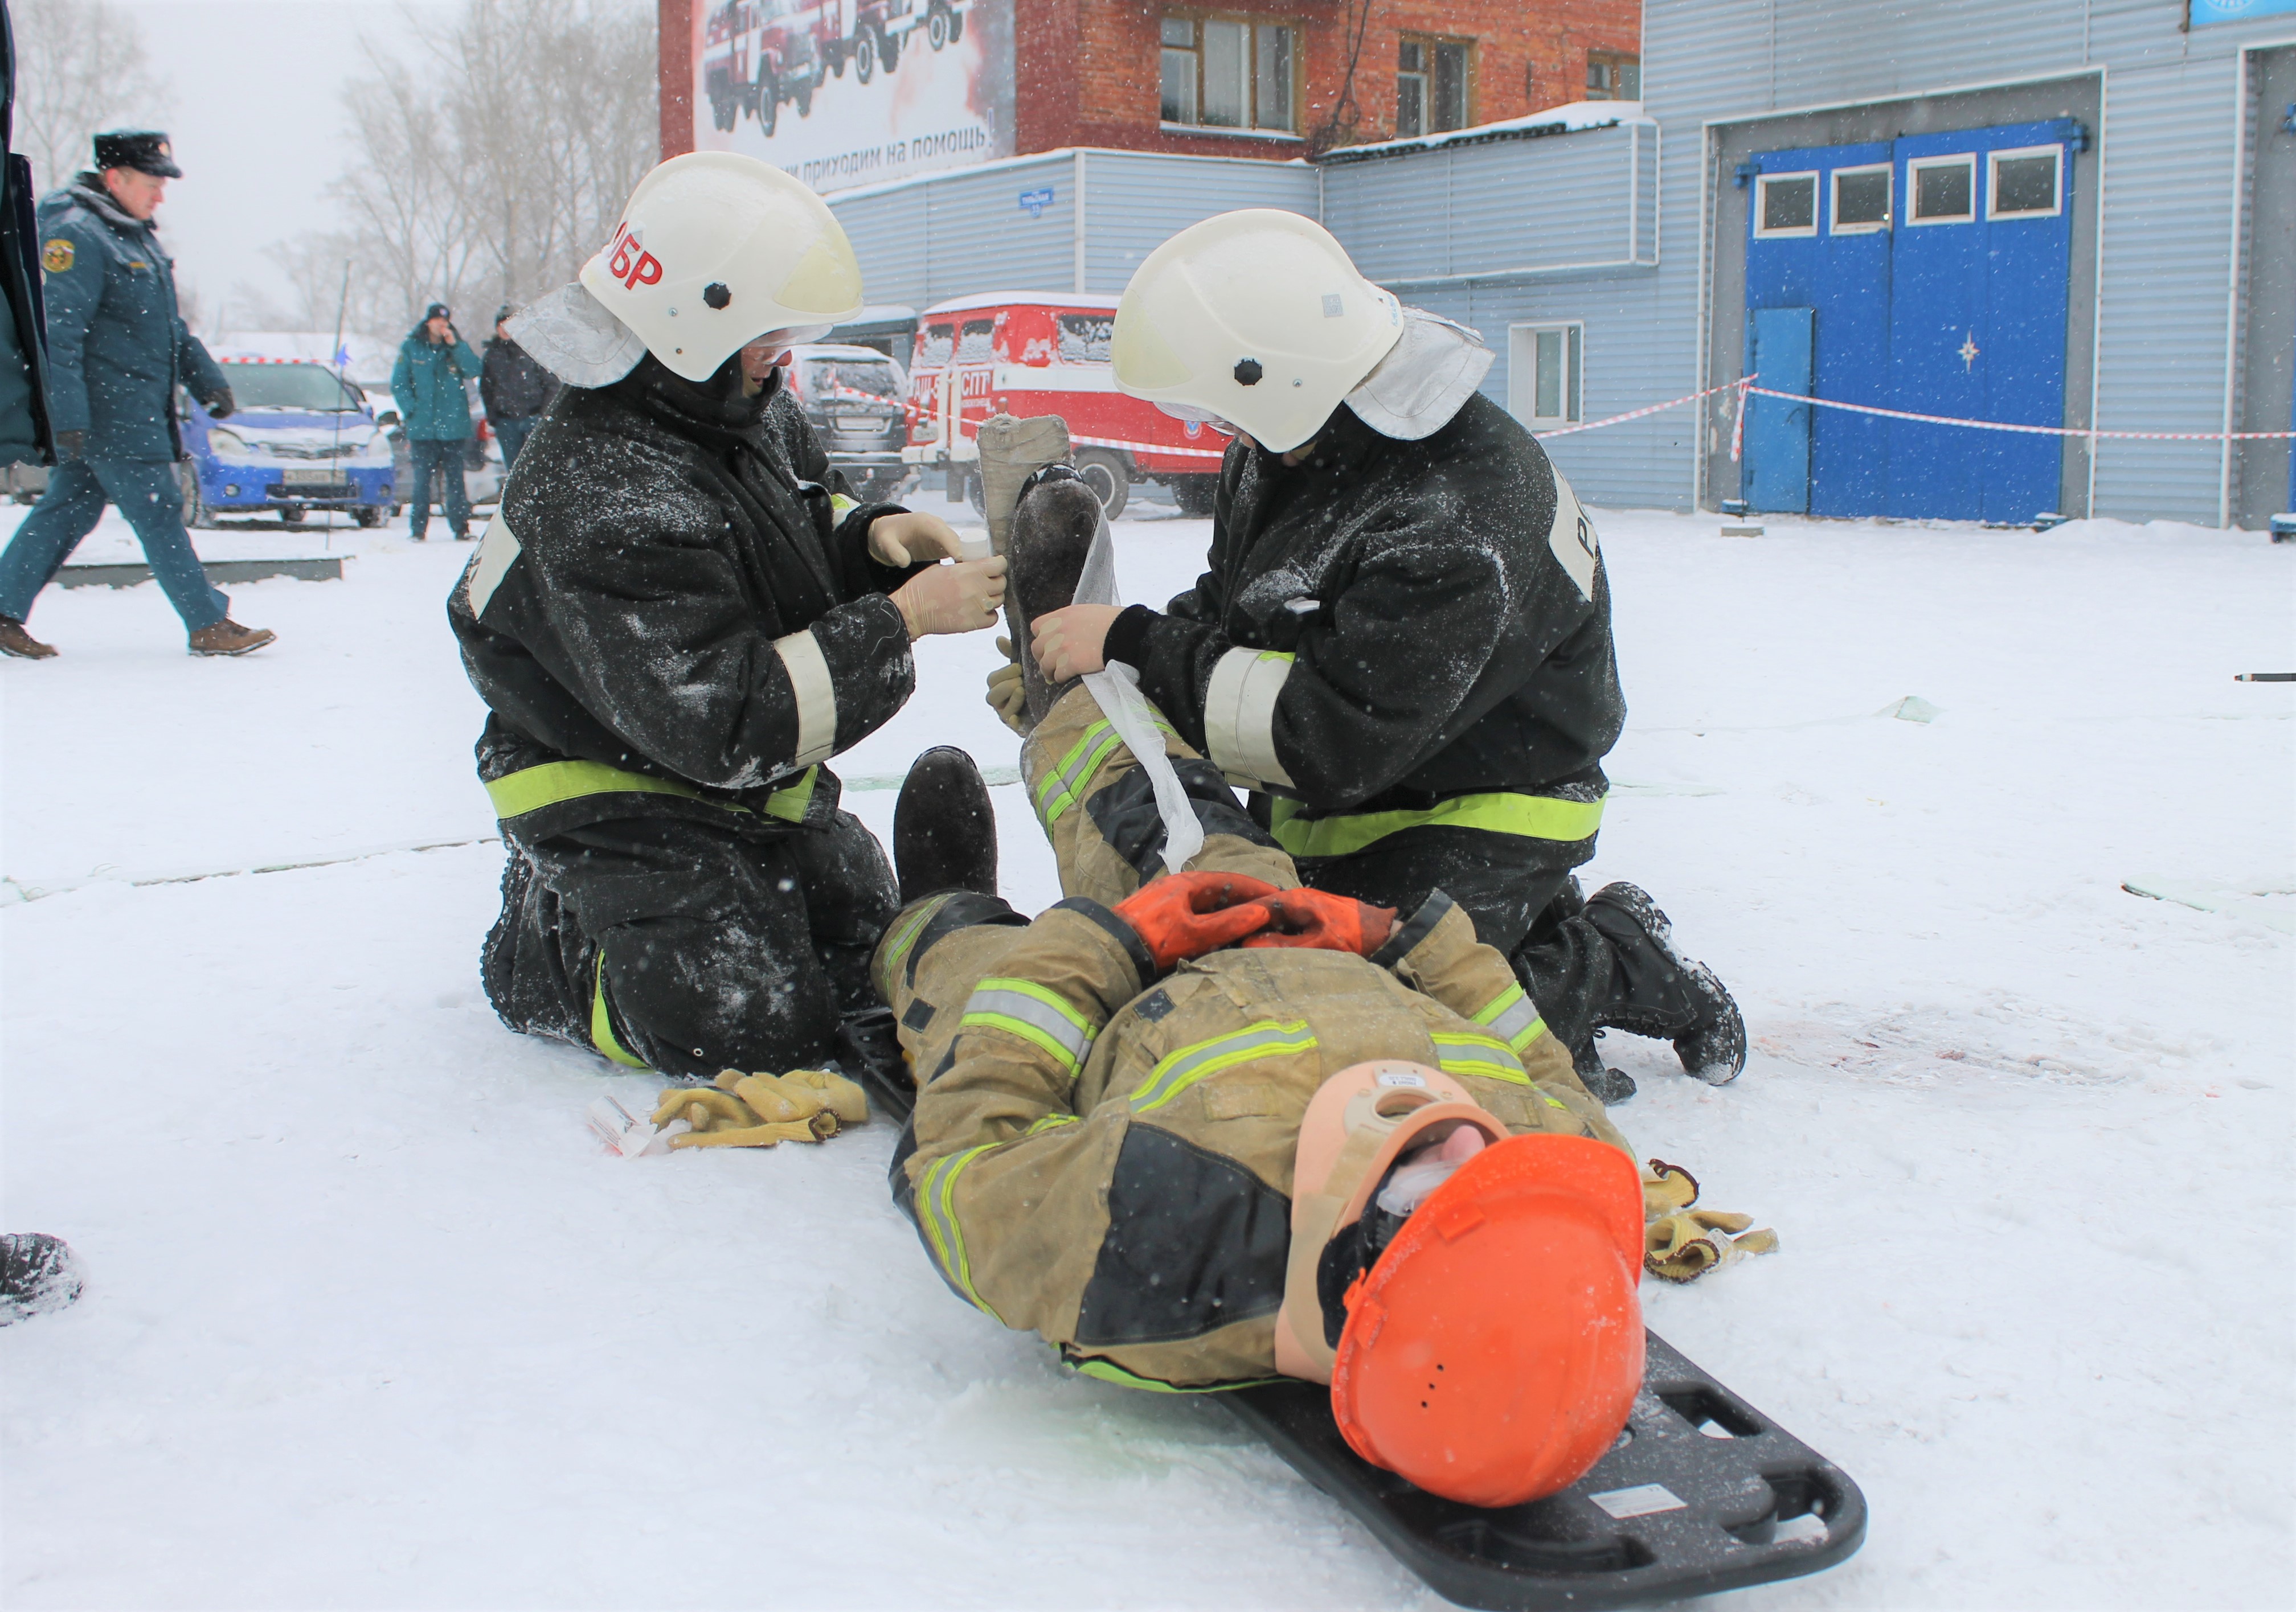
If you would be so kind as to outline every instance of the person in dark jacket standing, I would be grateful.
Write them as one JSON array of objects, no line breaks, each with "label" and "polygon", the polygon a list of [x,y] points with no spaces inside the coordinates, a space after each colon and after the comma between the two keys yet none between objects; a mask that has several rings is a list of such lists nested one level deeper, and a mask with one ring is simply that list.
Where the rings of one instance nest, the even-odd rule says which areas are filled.
[{"label": "person in dark jacket standing", "polygon": [[197,394],[218,420],[233,412],[233,398],[220,370],[179,315],[170,260],[161,250],[152,221],[170,178],[182,176],[164,133],[114,130],[94,137],[95,168],[41,200],[38,219],[47,347],[47,407],[59,462],[41,499],[0,557],[0,651],[29,659],[47,659],[57,651],[30,636],[22,625],[35,599],[112,503],[137,534],[156,580],[185,624],[191,652],[202,655],[242,655],[274,641],[274,634],[230,621],[227,598],[209,584],[183,523],[182,445],[175,398],[178,384]]},{"label": "person in dark jacket standing", "polygon": [[480,389],[487,417],[502,448],[504,473],[509,473],[523,444],[558,389],[558,382],[507,333],[505,323],[516,311],[507,303],[498,311],[494,334],[485,345]]},{"label": "person in dark jacket standing", "polygon": [[448,307],[434,303],[427,309],[423,321],[403,340],[390,383],[412,460],[410,535],[417,542],[425,538],[434,473],[441,484],[439,499],[455,539],[468,541],[471,509],[463,480],[464,446],[476,433],[463,382],[480,377],[481,360],[454,329]]},{"label": "person in dark jacket standing", "polygon": [[1619,883],[1581,898],[1571,870],[1591,858],[1609,785],[1601,764],[1623,728],[1625,707],[1613,658],[1608,585],[1592,523],[1537,441],[1477,389],[1492,359],[1471,331],[1412,309],[1364,279],[1326,231],[1291,213],[1251,209],[1210,219],[1166,241],[1136,272],[1115,317],[1111,359],[1119,388],[1235,434],[1221,468],[1208,571],[1163,611],[1073,604],[1036,625],[1033,653],[1053,681],[1120,660],[1138,668],[1144,692],[1233,781],[1254,790],[1257,813],[1314,888],[1409,912],[1439,888],[1468,910],[1481,940],[1511,955],[1531,998],[1598,1095],[1623,1098],[1632,1081],[1599,1065],[1592,1037],[1605,1026],[1671,1040],[1688,1071],[1717,1084],[1736,1076],[1746,1055],[1742,1019],[1712,972],[1673,952],[1668,921],[1642,889]]},{"label": "person in dark jacket standing", "polygon": [[913,638],[988,626],[1003,596],[1002,559],[955,563],[956,536],[936,518],[851,500],[782,382],[788,351],[860,307],[860,273],[844,233],[817,196],[751,157],[707,151],[672,159],[640,182],[610,243],[566,286],[512,320],[512,334],[567,386],[535,431],[448,607],[468,675],[491,712],[476,749],[507,847],[502,913],[483,946],[483,984],[504,1023],[682,1079],[789,1069],[830,1055],[843,1016],[873,1004],[867,961],[898,900],[884,853],[857,820],[838,809],[839,781],[824,763],[886,722],[913,691]]}]

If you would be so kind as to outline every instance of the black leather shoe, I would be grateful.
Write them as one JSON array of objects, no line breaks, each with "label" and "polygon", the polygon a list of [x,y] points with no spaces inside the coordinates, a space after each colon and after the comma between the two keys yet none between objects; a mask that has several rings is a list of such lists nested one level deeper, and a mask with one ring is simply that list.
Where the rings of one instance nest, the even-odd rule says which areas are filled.
[{"label": "black leather shoe", "polygon": [[994,897],[997,892],[997,847],[994,808],[988,789],[973,759],[962,749],[942,745],[921,754],[909,770],[896,803],[892,849],[903,905],[939,891],[962,889]]}]

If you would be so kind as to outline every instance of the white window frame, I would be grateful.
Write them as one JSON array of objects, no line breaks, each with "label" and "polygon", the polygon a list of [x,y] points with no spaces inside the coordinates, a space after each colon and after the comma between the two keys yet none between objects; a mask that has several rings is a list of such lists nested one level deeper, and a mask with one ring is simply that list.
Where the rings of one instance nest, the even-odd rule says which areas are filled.
[{"label": "white window frame", "polygon": [[[1528,430],[1556,429],[1582,422],[1586,356],[1585,322],[1578,320],[1542,320],[1512,323],[1508,326],[1508,412]],[[1562,413],[1554,416],[1537,413],[1537,340],[1543,332],[1562,334],[1564,363]],[[1570,358],[1575,334],[1578,360],[1574,374]]]},{"label": "white window frame", "polygon": [[[2061,142],[2041,145],[1988,151],[1986,215],[1988,222],[1997,220],[2011,222],[2055,217],[2062,215],[2065,186],[2064,148]],[[2027,159],[2043,156],[2054,157],[2057,166],[2053,192],[2054,204],[2049,209],[2002,213],[1996,209],[1997,168],[2004,159]]]},{"label": "white window frame", "polygon": [[[1906,225],[1913,227],[1972,224],[1981,216],[1976,185],[1975,151],[1906,160],[1907,181],[1904,198],[1906,208]],[[1961,166],[1969,170],[1971,211],[1963,215],[1926,218],[1917,217],[1920,170]]]},{"label": "white window frame", "polygon": [[[1840,168],[1831,170],[1826,189],[1828,232],[1833,234],[1858,234],[1886,232],[1891,227],[1896,197],[1894,185],[1895,166],[1890,162]],[[1844,223],[1840,220],[1839,184],[1843,176],[1861,176],[1877,173],[1883,176],[1890,188],[1882,215],[1879,221]]]},{"label": "white window frame", "polygon": [[[1756,192],[1754,199],[1753,233],[1756,239],[1813,238],[1818,234],[1818,217],[1822,189],[1820,170],[1812,169],[1788,173],[1759,174],[1756,176]],[[1811,183],[1811,222],[1808,226],[1774,229],[1765,227],[1767,191],[1775,183],[1806,179]]]}]

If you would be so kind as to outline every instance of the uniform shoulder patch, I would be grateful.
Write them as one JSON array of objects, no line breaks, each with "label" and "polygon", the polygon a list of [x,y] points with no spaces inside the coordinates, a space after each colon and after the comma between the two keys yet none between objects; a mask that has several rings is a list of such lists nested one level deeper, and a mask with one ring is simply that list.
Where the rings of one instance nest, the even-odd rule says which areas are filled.
[{"label": "uniform shoulder patch", "polygon": [[42,266],[48,273],[58,274],[69,271],[74,266],[76,252],[74,242],[67,238],[51,238],[44,243],[41,258]]}]

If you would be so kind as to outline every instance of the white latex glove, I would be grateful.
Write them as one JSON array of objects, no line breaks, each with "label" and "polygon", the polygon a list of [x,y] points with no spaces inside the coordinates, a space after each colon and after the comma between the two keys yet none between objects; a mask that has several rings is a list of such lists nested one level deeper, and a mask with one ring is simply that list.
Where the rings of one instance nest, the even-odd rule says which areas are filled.
[{"label": "white latex glove", "polygon": [[940,564],[922,571],[890,595],[906,620],[912,640],[932,634],[960,634],[994,626],[1004,600],[1007,561],[1000,555],[980,560]]},{"label": "white latex glove", "polygon": [[929,513],[907,512],[881,516],[870,524],[867,541],[870,553],[881,565],[902,569],[919,561],[962,558],[961,540],[957,533],[939,517]]}]

